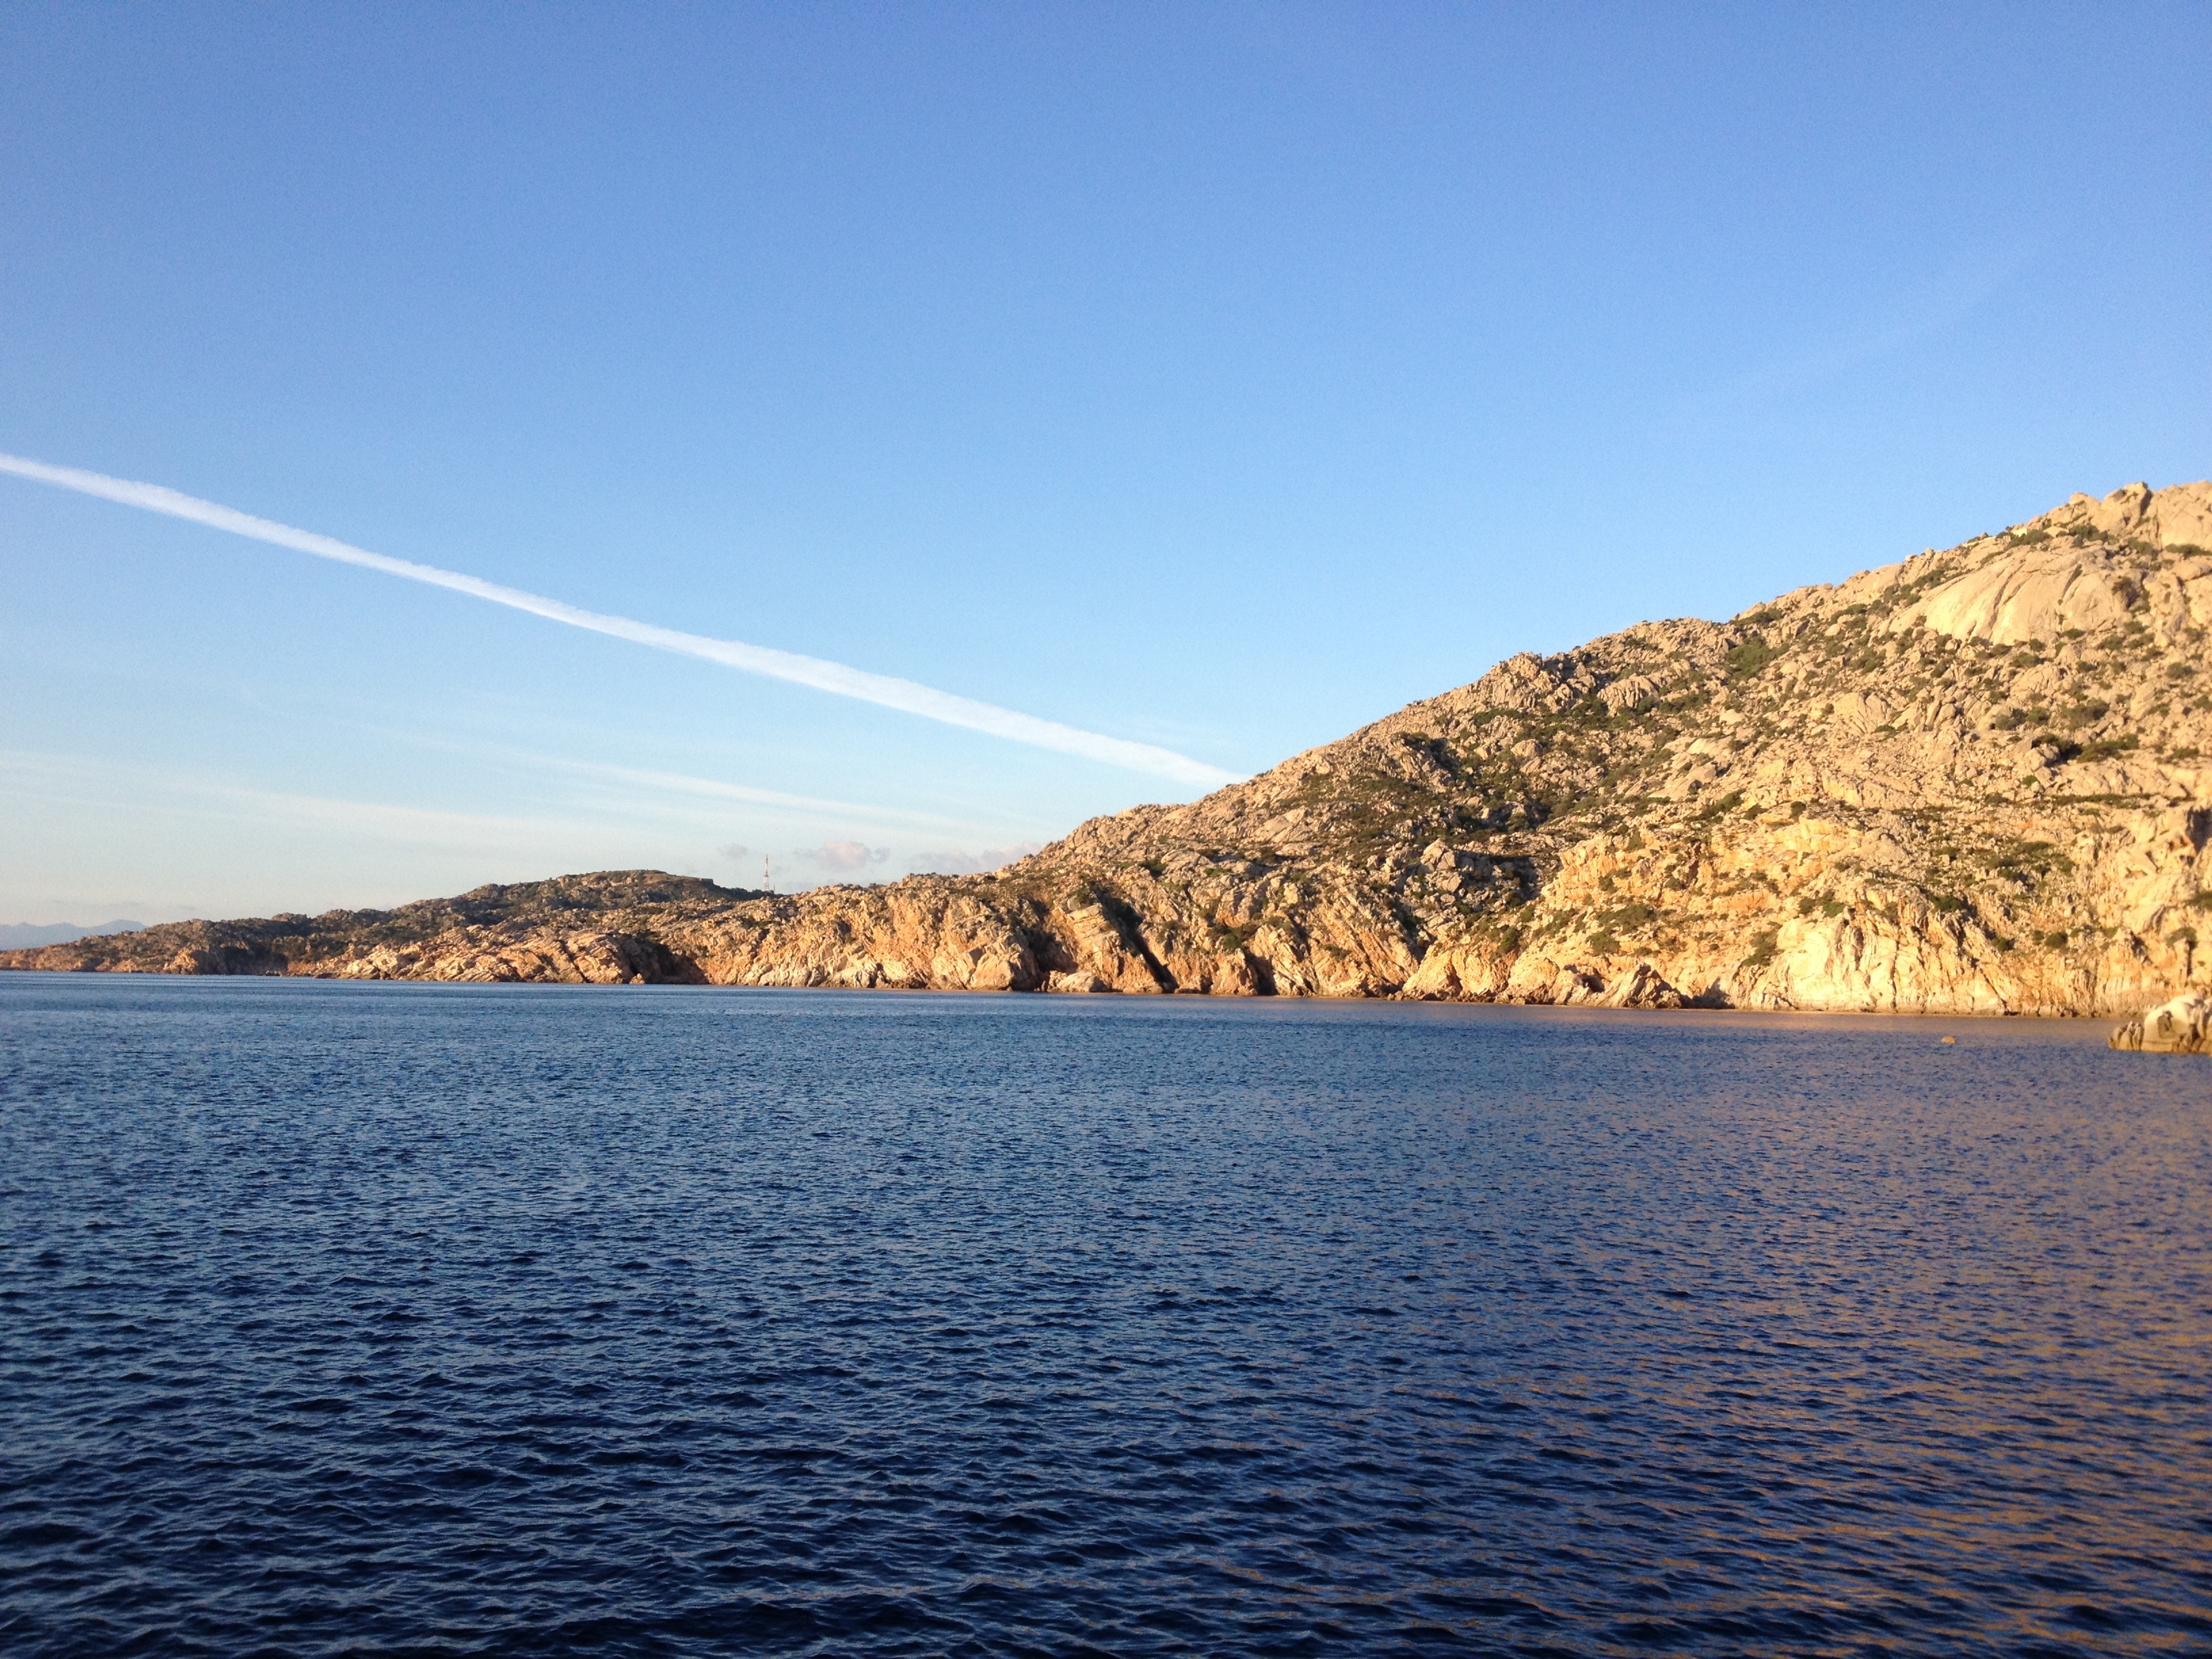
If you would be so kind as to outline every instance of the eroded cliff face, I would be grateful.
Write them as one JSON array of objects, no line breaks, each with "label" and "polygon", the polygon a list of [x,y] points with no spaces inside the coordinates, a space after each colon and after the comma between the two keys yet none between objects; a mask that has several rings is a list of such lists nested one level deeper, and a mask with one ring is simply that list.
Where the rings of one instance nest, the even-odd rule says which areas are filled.
[{"label": "eroded cliff face", "polygon": [[2129,1013],[2207,983],[2197,924],[2212,921],[2205,849],[2212,836],[2212,484],[2082,497],[2009,532],[1784,596],[1723,623],[1648,623],[1555,657],[1516,656],[1466,685],[1183,807],[1146,806],[1096,821],[999,874],[765,896],[646,871],[495,888],[390,911],[179,925],[0,957],[9,967],[437,979],[1437,998],[1635,1006],[2049,1013]]}]

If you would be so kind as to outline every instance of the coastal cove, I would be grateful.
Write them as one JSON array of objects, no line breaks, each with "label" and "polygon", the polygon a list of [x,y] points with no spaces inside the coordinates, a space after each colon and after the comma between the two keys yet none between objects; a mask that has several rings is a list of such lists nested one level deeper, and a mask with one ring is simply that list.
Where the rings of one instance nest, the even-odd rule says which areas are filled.
[{"label": "coastal cove", "polygon": [[1176,1652],[2153,1654],[2208,1638],[2203,1334],[2212,1303],[2212,1123],[2197,1067],[2109,1053],[2092,1023],[1644,1012],[1325,1000],[978,997],[26,974],[0,977],[9,1419],[0,1623],[21,1652],[106,1654],[155,1636],[164,1652],[810,1653]]},{"label": "coastal cove", "polygon": [[0,287],[0,1659],[2212,1659],[2212,7],[630,5],[180,7],[122,1],[0,9],[0,128],[11,140]]}]

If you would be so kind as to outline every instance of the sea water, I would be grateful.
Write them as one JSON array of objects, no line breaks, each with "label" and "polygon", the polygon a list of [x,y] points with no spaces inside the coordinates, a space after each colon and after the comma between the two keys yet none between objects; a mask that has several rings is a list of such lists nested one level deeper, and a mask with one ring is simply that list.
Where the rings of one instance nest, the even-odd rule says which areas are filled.
[{"label": "sea water", "polygon": [[2110,1054],[2103,1024],[1591,1012],[1413,1005],[0,975],[0,1647],[11,1654],[2204,1654],[2212,1644],[2212,1061]]}]

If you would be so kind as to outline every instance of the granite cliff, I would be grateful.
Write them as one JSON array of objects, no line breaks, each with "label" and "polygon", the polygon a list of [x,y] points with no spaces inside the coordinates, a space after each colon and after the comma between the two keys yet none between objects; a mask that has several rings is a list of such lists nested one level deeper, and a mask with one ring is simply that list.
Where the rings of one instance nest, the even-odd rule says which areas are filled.
[{"label": "granite cliff", "polygon": [[1096,821],[1000,873],[764,896],[655,872],[611,872],[498,887],[387,910],[180,924],[0,956],[9,968],[431,979],[1408,997],[1636,1006],[2125,1014],[2208,984],[2197,925],[2212,921],[2212,483],[2074,499],[2014,529],[1778,598],[1727,620],[1650,622],[1555,656],[1517,655],[1480,678],[1185,806],[1144,806]]}]

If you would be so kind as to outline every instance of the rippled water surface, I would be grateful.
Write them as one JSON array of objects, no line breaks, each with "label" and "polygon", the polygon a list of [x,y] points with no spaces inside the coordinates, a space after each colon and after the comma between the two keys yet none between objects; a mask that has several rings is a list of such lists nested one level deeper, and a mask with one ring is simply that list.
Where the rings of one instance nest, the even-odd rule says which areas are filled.
[{"label": "rippled water surface", "polygon": [[2148,1653],[2212,1651],[2212,1063],[2108,1054],[2102,1024],[1601,1014],[1427,1006],[0,976],[0,1646],[10,1654]]}]

